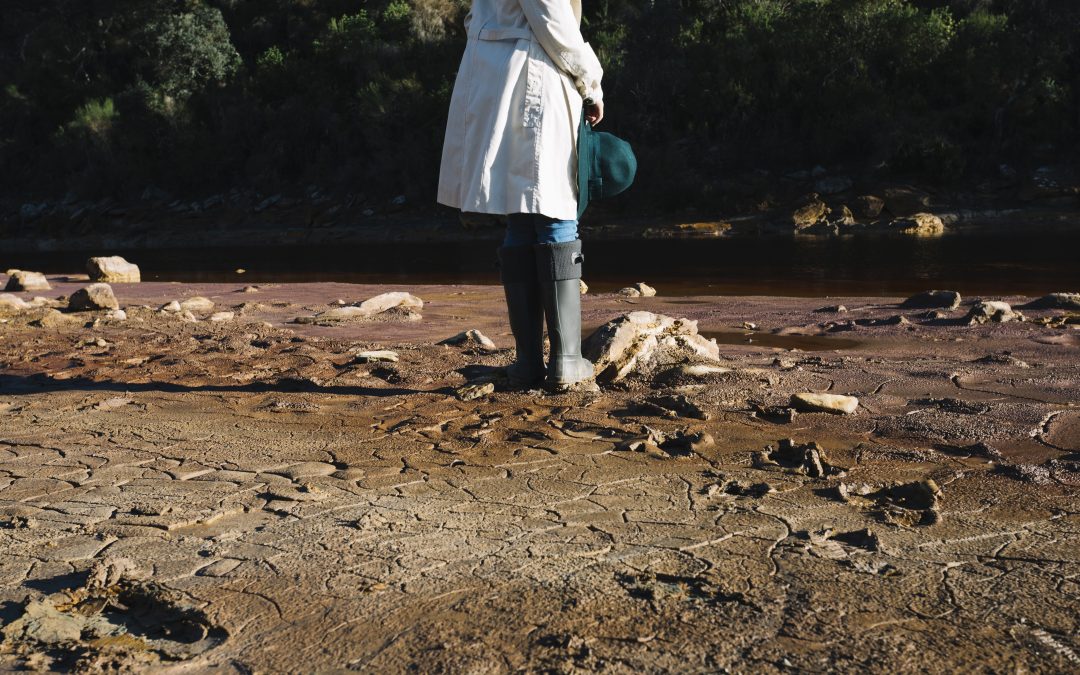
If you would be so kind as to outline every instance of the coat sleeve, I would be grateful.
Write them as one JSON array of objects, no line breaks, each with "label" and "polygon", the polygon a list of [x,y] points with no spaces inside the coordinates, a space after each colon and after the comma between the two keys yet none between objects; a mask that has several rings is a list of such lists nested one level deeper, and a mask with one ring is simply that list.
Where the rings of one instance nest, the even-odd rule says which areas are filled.
[{"label": "coat sleeve", "polygon": [[530,27],[547,54],[557,66],[569,74],[574,80],[581,97],[599,101],[603,98],[601,83],[603,71],[598,59],[589,44],[584,41],[569,0],[519,0]]}]

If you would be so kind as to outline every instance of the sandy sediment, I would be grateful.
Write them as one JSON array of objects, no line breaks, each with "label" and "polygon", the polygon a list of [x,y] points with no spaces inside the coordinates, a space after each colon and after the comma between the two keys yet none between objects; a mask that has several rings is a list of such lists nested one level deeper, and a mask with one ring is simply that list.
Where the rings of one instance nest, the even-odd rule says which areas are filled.
[{"label": "sandy sediment", "polygon": [[[1023,310],[1027,321],[967,325],[972,298],[938,316],[898,306],[902,298],[664,297],[584,296],[585,323],[594,327],[634,309],[693,319],[704,334],[721,338],[719,369],[631,376],[595,392],[508,392],[494,376],[513,356],[499,287],[144,283],[112,286],[126,321],[91,312],[45,317],[45,307],[13,314],[0,328],[0,666],[136,670],[157,664],[190,671],[471,671],[610,669],[614,671],[971,670],[1059,672],[1080,670],[1080,546],[1080,334],[1062,309]],[[290,321],[392,290],[423,298],[422,318],[398,313],[321,326]],[[791,396],[808,391],[857,397],[853,414],[792,411]],[[195,296],[206,297],[190,323],[158,307]],[[470,328],[489,336],[497,348],[438,343]],[[52,276],[46,298],[69,295],[86,281]],[[462,401],[461,386],[491,380],[495,391]],[[1020,305],[1031,298],[992,298]]]}]

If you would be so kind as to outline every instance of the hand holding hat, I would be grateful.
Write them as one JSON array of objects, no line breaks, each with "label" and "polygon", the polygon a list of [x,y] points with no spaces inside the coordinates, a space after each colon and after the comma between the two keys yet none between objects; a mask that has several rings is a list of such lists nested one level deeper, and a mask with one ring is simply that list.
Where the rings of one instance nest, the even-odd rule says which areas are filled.
[{"label": "hand holding hat", "polygon": [[[628,142],[609,133],[595,131],[586,117],[586,109],[583,108],[579,126],[578,143],[578,219],[583,214],[590,200],[607,198],[621,193],[631,186],[636,175],[637,163],[636,158]],[[599,116],[596,121],[602,119],[602,107],[599,106]]]}]

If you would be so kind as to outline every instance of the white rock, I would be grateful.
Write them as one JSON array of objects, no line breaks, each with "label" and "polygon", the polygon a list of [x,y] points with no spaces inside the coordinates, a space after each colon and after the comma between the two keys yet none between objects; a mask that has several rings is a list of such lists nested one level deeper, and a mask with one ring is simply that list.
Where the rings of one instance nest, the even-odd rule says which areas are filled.
[{"label": "white rock", "polygon": [[214,322],[221,322],[230,321],[234,319],[235,313],[231,311],[221,311],[213,314],[209,317],[209,321]]},{"label": "white rock", "polygon": [[580,293],[581,295],[585,295],[588,291],[588,287],[586,283],[582,280],[579,279],[579,283]]},{"label": "white rock", "polygon": [[969,324],[983,324],[989,322],[1003,323],[1017,320],[1024,321],[1024,316],[1020,313],[1014,311],[1009,303],[1001,301],[978,301],[972,308],[966,318]]},{"label": "white rock", "polygon": [[128,318],[126,312],[122,309],[115,309],[107,312],[105,316],[108,319],[119,321],[124,321]]},{"label": "white rock", "polygon": [[191,312],[209,312],[213,310],[214,306],[214,302],[203,296],[193,296],[180,302],[181,309]]},{"label": "white rock", "polygon": [[89,311],[106,309],[118,309],[119,305],[110,285],[105,283],[94,283],[75,291],[70,297],[68,307],[70,311]]},{"label": "white rock", "polygon": [[192,323],[196,323],[198,320],[191,311],[184,310],[178,315],[181,320],[185,322]]},{"label": "white rock", "polygon": [[19,312],[29,308],[32,306],[21,298],[9,293],[0,293],[0,314],[11,314]]},{"label": "white rock", "polygon": [[112,283],[137,283],[141,281],[141,275],[138,266],[127,261],[121,256],[109,256],[107,257],[93,257],[88,260],[86,268],[91,280]]},{"label": "white rock", "polygon": [[399,358],[397,352],[386,350],[374,350],[372,351],[362,351],[357,353],[355,357],[356,362],[360,363],[377,362],[398,362]]},{"label": "white rock", "polygon": [[859,402],[858,398],[851,396],[822,393],[807,392],[792,395],[791,400],[792,406],[800,410],[815,412],[826,412],[840,414],[851,414],[857,410]]},{"label": "white rock", "polygon": [[629,297],[652,297],[656,296],[656,289],[642,282],[638,282],[632,286],[624,288],[619,291],[619,294],[625,295]]},{"label": "white rock", "polygon": [[678,368],[679,374],[695,377],[707,377],[713,375],[722,374],[732,372],[732,369],[724,367],[698,363],[696,364],[688,364]]},{"label": "white rock", "polygon": [[388,292],[371,298],[362,302],[358,307],[368,317],[395,308],[399,308],[420,310],[425,305],[421,299],[407,292]]},{"label": "white rock", "polygon": [[178,313],[182,311],[181,305],[178,300],[174,300],[167,303],[160,308],[160,311],[172,313]]},{"label": "white rock", "polygon": [[647,372],[659,367],[676,365],[690,361],[719,361],[719,347],[714,340],[708,340],[697,333],[697,321],[675,318],[644,311],[637,311],[622,316],[602,326],[584,341],[583,354],[594,363],[598,379],[613,382],[618,381],[635,372]]},{"label": "white rock", "polygon": [[436,344],[459,345],[469,345],[474,346],[484,351],[497,351],[497,346],[489,338],[476,329],[470,329],[457,334]]},{"label": "white rock", "polygon": [[318,314],[316,318],[327,320],[343,320],[353,318],[359,318],[369,316],[364,310],[357,306],[347,306],[345,307],[336,307]]},{"label": "white rock", "polygon": [[927,213],[916,213],[909,217],[896,220],[892,222],[892,227],[899,229],[900,232],[917,236],[937,236],[944,233],[945,227],[943,220],[939,217],[933,214]]},{"label": "white rock", "polygon": [[17,292],[26,291],[51,290],[51,287],[43,274],[37,272],[18,270],[13,270],[9,278],[4,290]]}]

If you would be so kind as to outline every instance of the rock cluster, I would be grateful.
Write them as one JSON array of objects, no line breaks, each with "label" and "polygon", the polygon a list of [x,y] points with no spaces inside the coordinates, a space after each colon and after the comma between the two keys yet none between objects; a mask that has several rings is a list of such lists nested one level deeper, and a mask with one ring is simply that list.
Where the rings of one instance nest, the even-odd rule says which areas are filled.
[{"label": "rock cluster", "polygon": [[302,316],[295,319],[296,323],[306,324],[329,325],[352,320],[364,320],[389,313],[393,313],[395,317],[404,320],[418,320],[422,318],[417,310],[423,309],[423,300],[406,292],[388,292],[373,297],[358,304],[341,307],[335,307],[312,316]]},{"label": "rock cluster", "polygon": [[657,293],[656,289],[642,282],[637,282],[634,285],[620,289],[619,294],[629,297],[654,297]]},{"label": "rock cluster", "polygon": [[594,363],[598,380],[605,382],[617,382],[633,374],[646,374],[663,367],[668,367],[690,362],[715,362],[719,360],[719,348],[715,340],[708,340],[698,334],[696,321],[674,318],[645,311],[637,311],[623,315],[602,326],[586,339],[583,345],[583,354]]}]

